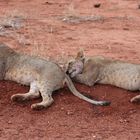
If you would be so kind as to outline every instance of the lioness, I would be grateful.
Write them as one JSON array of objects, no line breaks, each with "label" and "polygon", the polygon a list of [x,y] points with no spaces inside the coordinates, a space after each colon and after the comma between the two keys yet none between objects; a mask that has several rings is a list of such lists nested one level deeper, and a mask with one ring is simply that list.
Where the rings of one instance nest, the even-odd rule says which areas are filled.
[{"label": "lioness", "polygon": [[[67,70],[67,74],[69,74],[71,78],[72,78],[76,81],[89,86],[93,86],[96,83],[106,84],[110,84],[124,89],[133,91],[138,90],[140,90],[140,65],[138,64],[134,64],[108,58],[101,56],[94,56],[90,58],[88,58],[84,57],[84,55],[82,51],[78,52],[78,53],[76,58],[68,63]],[[131,99],[131,102],[135,102],[140,101],[140,95],[137,95]]]},{"label": "lioness", "polygon": [[86,101],[96,105],[108,105],[111,103],[107,101],[96,101],[88,98],[78,92],[75,88],[71,80],[68,75],[67,76],[60,67],[56,64],[50,61],[45,60],[40,58],[26,55],[20,54],[14,51],[14,50],[3,44],[0,44],[0,80],[11,80],[24,85],[30,85],[30,89],[28,93],[24,94],[16,94],[11,97],[12,101],[23,101],[35,98],[38,98],[41,93],[42,98],[42,102],[31,105],[31,108],[39,110],[40,109],[46,108],[52,104],[53,103],[52,92],[61,88],[65,85],[63,84],[66,83],[69,88],[74,95]]}]

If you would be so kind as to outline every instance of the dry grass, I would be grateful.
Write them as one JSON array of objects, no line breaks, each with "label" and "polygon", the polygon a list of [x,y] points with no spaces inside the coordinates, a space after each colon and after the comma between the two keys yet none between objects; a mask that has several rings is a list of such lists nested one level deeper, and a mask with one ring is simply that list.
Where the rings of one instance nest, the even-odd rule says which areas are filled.
[{"label": "dry grass", "polygon": [[[29,55],[38,56],[47,59],[49,59],[49,57],[59,64],[59,65],[63,65],[65,63],[64,61],[68,56],[69,55],[65,53],[63,49],[60,45],[59,41],[56,36],[56,30],[55,23],[53,26],[52,24],[48,25],[49,24],[44,25],[44,24],[41,26],[37,25],[37,28],[33,25],[31,20],[28,20],[28,18],[26,15],[22,14],[18,11],[13,11],[10,13],[6,13],[2,18],[1,16],[0,27],[0,36],[1,36],[12,39],[13,40],[20,46],[23,47],[19,49],[19,50],[29,54]],[[67,17],[72,17],[72,15],[77,16],[78,16],[77,12],[75,12],[73,5],[70,5],[68,10],[69,11],[65,13]],[[46,56],[46,52],[51,50],[55,50],[55,48],[57,48],[59,53],[53,58],[51,53],[49,56]],[[43,36],[45,32],[49,33],[47,36],[47,40],[45,44],[43,41],[41,42],[40,38],[44,39],[45,38],[41,36],[43,33]],[[24,31],[24,27],[26,28],[26,32],[22,32],[23,29]],[[44,19],[42,22],[46,22]],[[52,18],[54,21],[55,22],[54,18]],[[30,50],[32,51],[27,51]],[[26,19],[26,23],[25,21]]]},{"label": "dry grass", "polygon": [[15,10],[13,11],[12,11],[5,13],[5,15],[1,17],[0,18],[0,36],[5,36],[3,37],[11,38],[15,40],[20,44],[23,46],[27,44],[29,44],[29,40],[22,34],[19,33],[18,30],[23,27],[24,27],[24,20],[26,19],[26,15],[16,10]]},{"label": "dry grass", "polygon": [[67,16],[62,18],[62,20],[63,22],[76,24],[86,22],[91,22],[98,21],[102,21],[105,19],[101,16],[98,16],[92,15],[90,16]]},{"label": "dry grass", "polygon": [[78,12],[75,7],[73,3],[71,3],[64,12],[64,16],[58,18],[64,22],[69,23],[77,24],[85,22],[88,22],[101,21],[105,19],[101,16],[90,15],[88,16],[84,16],[79,13]]},{"label": "dry grass", "polygon": [[16,10],[12,10],[14,11],[6,12],[5,14],[2,18],[1,16],[0,24],[3,28],[7,28],[18,29],[22,27],[23,27],[24,18],[25,19],[28,17],[26,15]]}]

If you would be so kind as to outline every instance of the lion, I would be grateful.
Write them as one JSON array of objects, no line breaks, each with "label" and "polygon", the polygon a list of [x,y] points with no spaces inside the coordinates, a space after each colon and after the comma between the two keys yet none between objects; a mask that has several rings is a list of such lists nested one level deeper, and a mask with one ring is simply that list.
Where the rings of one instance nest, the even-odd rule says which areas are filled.
[{"label": "lion", "polygon": [[[117,87],[132,91],[140,90],[140,66],[139,64],[135,64],[109,58],[102,56],[85,57],[83,51],[79,51],[81,52],[78,52],[76,57],[75,59],[68,62],[67,67],[67,74],[75,81],[89,86],[93,86],[97,83],[102,84],[108,84],[113,85]],[[140,95],[138,95],[129,100],[133,103],[137,103],[136,102],[140,101]]]},{"label": "lion", "polygon": [[77,91],[74,85],[69,77],[56,63],[40,58],[36,56],[31,56],[18,53],[4,44],[0,43],[0,80],[10,80],[25,85],[30,86],[29,92],[28,92],[24,94],[19,93],[12,96],[10,100],[17,102],[21,102],[32,99],[37,98],[41,96],[42,97],[42,101],[40,103],[36,103],[31,105],[31,108],[36,110],[40,110],[49,106],[54,102],[52,95],[53,91],[57,90],[64,87],[65,82],[66,83],[71,92],[76,96],[92,104],[99,105],[108,105],[111,103],[108,101],[97,101],[89,98],[83,95]]}]

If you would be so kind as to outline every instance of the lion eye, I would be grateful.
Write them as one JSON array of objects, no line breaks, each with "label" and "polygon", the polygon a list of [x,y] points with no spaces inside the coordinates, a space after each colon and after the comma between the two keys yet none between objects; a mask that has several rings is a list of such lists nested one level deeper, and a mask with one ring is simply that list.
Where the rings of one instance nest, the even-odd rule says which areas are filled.
[{"label": "lion eye", "polygon": [[72,65],[73,63],[74,62],[69,62],[69,65]]}]

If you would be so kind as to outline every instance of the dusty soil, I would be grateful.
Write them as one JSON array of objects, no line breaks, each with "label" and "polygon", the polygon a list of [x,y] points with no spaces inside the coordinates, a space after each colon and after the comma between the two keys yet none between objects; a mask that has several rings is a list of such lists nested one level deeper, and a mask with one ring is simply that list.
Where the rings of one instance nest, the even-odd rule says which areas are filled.
[{"label": "dusty soil", "polygon": [[[26,53],[32,55],[37,55],[45,58],[49,58],[60,63],[61,63],[75,55],[78,50],[83,49],[88,56],[95,55],[103,55],[136,63],[140,63],[140,4],[139,0],[103,0],[70,0],[72,1],[63,0],[0,0],[0,26],[0,41],[5,43],[18,52]],[[18,93],[24,93],[28,91],[28,87],[26,87],[10,81],[0,81],[0,140],[52,140],[54,139],[63,140],[92,140],[140,140],[140,104],[133,104],[129,102],[132,97],[139,94],[139,92],[134,93],[108,85],[97,85],[91,88],[80,84],[76,84],[77,89],[92,96],[96,99],[109,100],[113,103],[110,106],[106,107],[93,106],[73,96],[67,88],[57,91],[54,95],[55,103],[47,109],[42,111],[33,111],[30,109],[30,105],[35,102],[39,102],[40,99],[21,104],[16,104],[10,101],[11,95]],[[99,7],[93,6],[98,3],[102,4]]]}]

